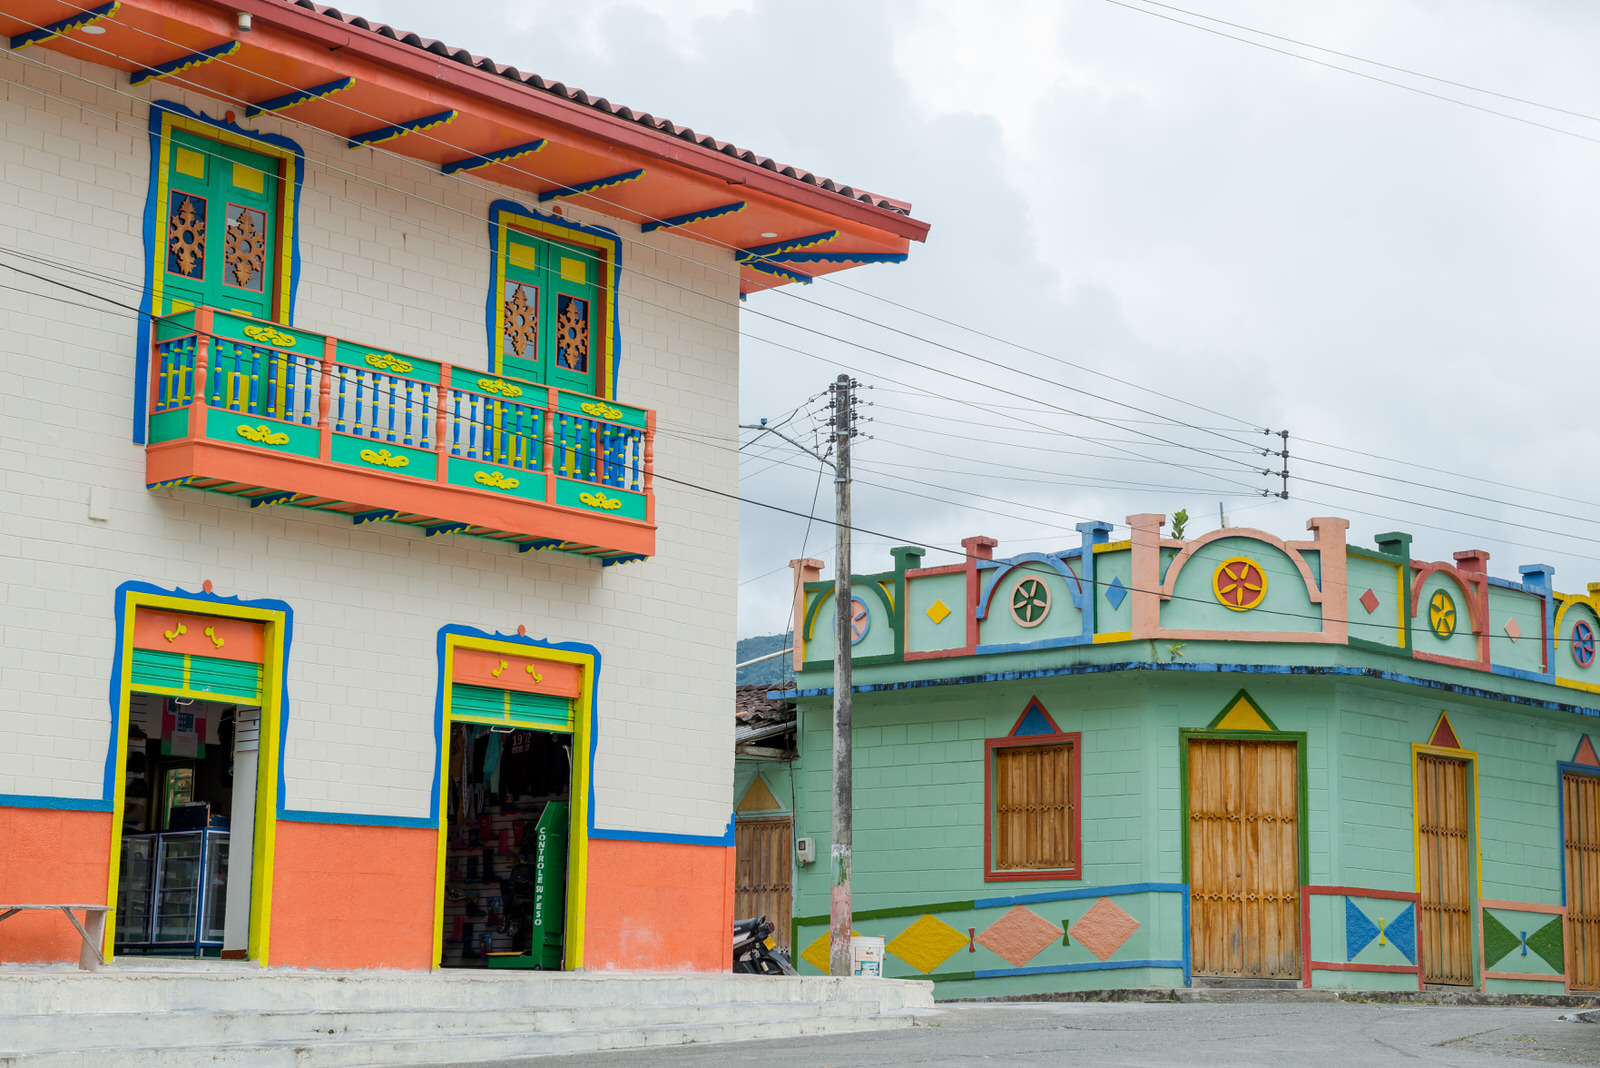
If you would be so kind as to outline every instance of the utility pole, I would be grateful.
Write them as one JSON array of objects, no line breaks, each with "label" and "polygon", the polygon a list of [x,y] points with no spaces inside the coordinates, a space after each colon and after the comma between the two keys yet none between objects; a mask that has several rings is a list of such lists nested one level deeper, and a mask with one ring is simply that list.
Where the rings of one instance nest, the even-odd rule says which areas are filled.
[{"label": "utility pole", "polygon": [[851,936],[853,915],[851,881],[853,825],[852,672],[853,607],[851,593],[851,484],[850,445],[855,432],[855,380],[841,373],[831,388],[833,407],[832,427],[835,439],[836,540],[832,827],[831,854],[833,880],[830,899],[830,976],[848,976],[852,973]]}]

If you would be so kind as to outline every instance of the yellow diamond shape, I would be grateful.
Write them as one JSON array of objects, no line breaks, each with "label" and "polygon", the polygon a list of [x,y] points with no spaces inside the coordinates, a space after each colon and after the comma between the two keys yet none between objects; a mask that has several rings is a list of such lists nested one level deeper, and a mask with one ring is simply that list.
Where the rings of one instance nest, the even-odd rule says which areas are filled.
[{"label": "yellow diamond shape", "polygon": [[935,601],[926,611],[927,616],[937,625],[952,612],[941,599]]},{"label": "yellow diamond shape", "polygon": [[968,945],[968,936],[930,915],[923,915],[886,945],[886,951],[896,956],[924,974],[931,973],[955,953]]},{"label": "yellow diamond shape", "polygon": [[[800,959],[810,964],[824,975],[829,974],[830,966],[830,930],[824,930],[822,934],[807,947],[800,955]],[[852,935],[860,935],[853,928]]]}]

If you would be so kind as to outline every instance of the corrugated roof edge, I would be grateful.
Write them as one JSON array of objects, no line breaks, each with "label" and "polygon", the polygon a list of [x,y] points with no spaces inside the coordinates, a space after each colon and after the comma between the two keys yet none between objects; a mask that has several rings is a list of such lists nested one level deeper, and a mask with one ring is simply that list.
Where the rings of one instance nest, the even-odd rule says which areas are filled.
[{"label": "corrugated roof edge", "polygon": [[375,23],[359,16],[345,16],[337,8],[316,4],[309,0],[278,0],[283,4],[310,10],[348,26],[376,34],[560,97],[623,121],[631,122],[713,150],[792,179],[880,209],[907,216],[912,212],[910,203],[859,190],[790,165],[784,165],[746,149],[696,133],[693,129],[622,106],[614,106],[604,98],[592,97],[582,89],[569,88],[560,82],[549,82],[537,74],[524,75],[513,66],[501,64],[489,58],[476,56],[464,49],[454,49],[440,41],[401,31],[383,23]]}]

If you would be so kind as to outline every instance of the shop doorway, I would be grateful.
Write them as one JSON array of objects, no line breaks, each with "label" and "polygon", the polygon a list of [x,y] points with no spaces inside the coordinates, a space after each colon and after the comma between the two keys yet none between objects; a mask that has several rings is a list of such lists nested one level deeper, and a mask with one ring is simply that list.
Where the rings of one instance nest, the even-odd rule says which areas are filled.
[{"label": "shop doorway", "polygon": [[454,721],[449,723],[444,822],[445,829],[441,967],[560,970],[564,962],[573,751],[571,733],[504,725]]},{"label": "shop doorway", "polygon": [[122,775],[123,796],[113,950],[114,954],[219,957],[231,948],[242,959],[248,943],[252,836],[256,787],[255,751],[260,709],[226,702],[135,692],[128,696]]},{"label": "shop doorway", "polygon": [[1301,976],[1300,945],[1299,811],[1298,756],[1295,742],[1246,741],[1229,738],[1193,738],[1188,741],[1188,805],[1193,973],[1198,976],[1262,979],[1296,979]]}]

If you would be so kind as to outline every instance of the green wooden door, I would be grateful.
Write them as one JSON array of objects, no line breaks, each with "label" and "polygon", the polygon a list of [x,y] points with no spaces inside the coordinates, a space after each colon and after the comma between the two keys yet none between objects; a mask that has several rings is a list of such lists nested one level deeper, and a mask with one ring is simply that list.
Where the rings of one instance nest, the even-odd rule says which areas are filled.
[{"label": "green wooden door", "polygon": [[274,158],[181,131],[173,131],[166,155],[168,190],[161,236],[165,247],[162,313],[172,313],[196,306],[207,306],[272,320],[279,272],[278,245],[279,164]]},{"label": "green wooden door", "polygon": [[587,394],[594,394],[599,343],[597,318],[599,265],[593,252],[544,240],[507,228],[502,248],[504,277],[500,318],[500,373]]},{"label": "green wooden door", "polygon": [[599,325],[596,321],[599,265],[593,253],[587,250],[551,245],[550,298],[552,328],[549,345],[549,385],[593,395],[598,359]]}]

